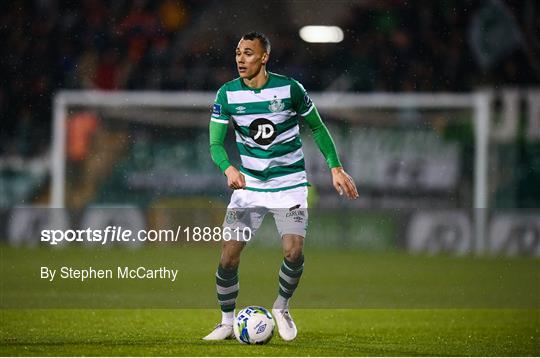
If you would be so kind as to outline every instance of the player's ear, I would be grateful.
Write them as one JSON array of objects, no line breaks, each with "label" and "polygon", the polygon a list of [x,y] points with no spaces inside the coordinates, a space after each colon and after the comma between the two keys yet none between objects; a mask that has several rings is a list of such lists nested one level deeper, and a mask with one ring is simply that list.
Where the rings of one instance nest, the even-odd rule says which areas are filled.
[{"label": "player's ear", "polygon": [[264,54],[263,52],[262,60],[262,64],[266,64],[267,63],[269,58],[269,55],[266,51]]}]

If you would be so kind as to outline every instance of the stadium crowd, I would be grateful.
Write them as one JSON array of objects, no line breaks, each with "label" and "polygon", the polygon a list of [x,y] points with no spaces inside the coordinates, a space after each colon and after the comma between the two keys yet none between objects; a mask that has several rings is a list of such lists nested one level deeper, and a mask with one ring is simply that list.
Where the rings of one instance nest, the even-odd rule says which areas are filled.
[{"label": "stadium crowd", "polygon": [[[226,20],[206,16],[209,11],[223,2],[210,0],[116,1],[108,0],[87,0],[79,2],[56,0],[1,2],[0,35],[3,46],[1,73],[3,84],[0,89],[0,113],[2,124],[0,155],[13,154],[29,156],[46,149],[50,145],[51,97],[59,88],[115,90],[119,89],[202,90],[215,91],[221,83],[235,76],[232,47],[239,35],[234,13]],[[264,30],[275,43],[270,70],[296,77],[311,91],[332,90],[367,91],[466,91],[482,85],[524,85],[537,82],[538,78],[532,74],[526,52],[517,48],[489,67],[481,67],[473,56],[468,39],[471,19],[479,7],[479,3],[459,0],[441,2],[388,0],[359,2],[339,25],[345,30],[345,40],[338,44],[308,44],[301,41],[294,21],[287,21],[287,16],[294,20],[294,14],[287,14],[287,7],[280,1],[265,8],[268,18],[277,20],[265,22]],[[524,9],[510,4],[510,9],[521,16]]]}]

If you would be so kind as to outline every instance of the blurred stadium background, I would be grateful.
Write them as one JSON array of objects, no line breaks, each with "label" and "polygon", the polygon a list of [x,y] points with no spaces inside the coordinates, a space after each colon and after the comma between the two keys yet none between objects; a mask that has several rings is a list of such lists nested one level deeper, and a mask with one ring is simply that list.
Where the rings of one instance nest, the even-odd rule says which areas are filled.
[{"label": "blurred stadium background", "polygon": [[[233,51],[240,35],[252,29],[267,33],[274,45],[269,70],[297,78],[312,94],[332,132],[344,162],[360,188],[360,200],[353,202],[338,199],[331,186],[328,170],[305,130],[303,138],[311,187],[310,199],[313,215],[310,245],[383,250],[404,249],[414,252],[540,256],[540,248],[540,66],[539,5],[534,1],[340,1],[336,2],[272,1],[249,4],[237,1],[189,0],[137,1],[2,1],[0,22],[3,47],[0,104],[2,127],[0,146],[0,238],[12,243],[36,242],[50,214],[17,207],[65,207],[63,225],[76,228],[95,207],[133,207],[122,220],[157,226],[153,208],[211,209],[226,206],[229,194],[224,180],[209,158],[207,126],[212,97],[222,83],[236,77]],[[341,28],[344,40],[334,43],[307,43],[298,32],[305,25],[332,25]],[[104,213],[101,222],[110,223],[118,219]],[[479,126],[479,117],[488,120]]]},{"label": "blurred stadium background", "polygon": [[[540,4],[534,0],[418,1],[390,0],[308,1],[126,0],[32,0],[0,2],[1,76],[0,101],[0,355],[277,355],[539,356],[540,232]],[[328,169],[305,128],[302,136],[310,183],[310,224],[306,249],[306,269],[292,307],[301,334],[292,345],[275,338],[265,347],[245,347],[232,342],[204,346],[200,341],[218,317],[213,277],[219,254],[218,244],[142,244],[135,249],[108,245],[102,249],[73,244],[54,246],[39,243],[41,229],[103,228],[111,224],[128,229],[220,225],[230,193],[224,179],[210,159],[207,128],[214,94],[222,83],[236,77],[233,51],[240,35],[253,29],[267,33],[273,44],[269,70],[294,77],[304,84],[333,134],[345,166],[359,186],[360,200],[342,200],[332,189]],[[237,305],[271,305],[277,289],[276,271],[282,256],[273,222],[269,218],[242,256],[242,288]],[[181,271],[175,283],[163,280],[45,280],[38,277],[41,267],[110,268],[117,266],[173,267]],[[308,25],[335,25],[333,43],[307,43],[299,32]]]}]

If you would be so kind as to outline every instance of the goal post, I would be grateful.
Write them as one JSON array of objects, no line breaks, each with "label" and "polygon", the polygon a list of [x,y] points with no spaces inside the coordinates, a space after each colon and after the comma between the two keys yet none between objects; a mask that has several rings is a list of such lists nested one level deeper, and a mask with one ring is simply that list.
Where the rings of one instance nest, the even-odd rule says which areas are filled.
[{"label": "goal post", "polygon": [[[466,110],[471,112],[474,123],[474,148],[472,201],[474,212],[475,251],[482,254],[485,250],[487,210],[489,206],[488,193],[488,171],[490,112],[492,95],[488,92],[481,91],[470,93],[381,93],[363,94],[334,92],[314,93],[310,94],[320,111],[359,110],[382,110],[386,109],[403,110],[411,109],[426,110]],[[70,108],[79,106],[101,108],[163,108],[193,110],[208,110],[208,120],[215,94],[209,92],[117,91],[113,92],[78,90],[62,90],[53,97],[53,131],[51,159],[51,194],[50,207],[55,208],[64,208],[66,201],[66,154],[67,120]]]}]

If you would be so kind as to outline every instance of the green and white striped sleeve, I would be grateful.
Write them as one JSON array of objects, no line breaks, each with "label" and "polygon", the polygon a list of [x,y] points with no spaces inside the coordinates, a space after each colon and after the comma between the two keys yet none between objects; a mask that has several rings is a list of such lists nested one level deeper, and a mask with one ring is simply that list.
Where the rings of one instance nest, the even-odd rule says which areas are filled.
[{"label": "green and white striped sleeve", "polygon": [[209,126],[210,148],[210,152],[212,160],[220,169],[223,173],[231,164],[224,146],[224,141],[227,133],[230,116],[226,109],[227,102],[226,101],[226,96],[222,87],[217,93],[215,101],[213,105],[211,118]]},{"label": "green and white striped sleeve", "polygon": [[302,85],[293,79],[293,84],[291,87],[291,94],[294,108],[304,119],[312,131],[314,141],[325,158],[329,168],[340,167],[342,166],[333,140],[327,128],[323,122],[315,106]]},{"label": "green and white striped sleeve", "polygon": [[225,90],[222,86],[218,91],[212,108],[211,121],[216,123],[225,124],[229,124],[230,114],[227,110],[227,99]]},{"label": "green and white striped sleeve", "polygon": [[307,116],[315,107],[312,101],[304,87],[296,80],[292,79],[291,92],[291,96],[293,107],[298,114],[303,117]]}]

